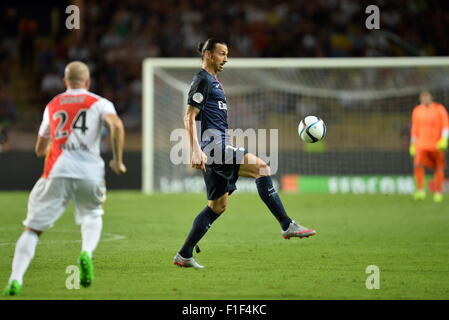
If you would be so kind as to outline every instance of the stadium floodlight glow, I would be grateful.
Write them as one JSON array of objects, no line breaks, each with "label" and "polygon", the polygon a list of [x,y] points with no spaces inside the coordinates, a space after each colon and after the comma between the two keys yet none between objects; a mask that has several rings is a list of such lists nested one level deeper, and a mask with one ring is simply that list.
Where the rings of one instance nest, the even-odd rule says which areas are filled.
[{"label": "stadium floodlight glow", "polygon": [[[445,104],[449,104],[449,58],[443,57],[344,58],[231,58],[219,75],[228,99],[230,129],[279,129],[280,173],[296,173],[310,175],[399,174],[404,165],[400,163],[402,127],[409,121],[411,108],[418,103],[417,96],[422,89],[428,89],[435,92],[435,98]],[[143,61],[142,160],[142,191],[147,194],[159,191],[166,192],[187,192],[203,187],[202,177],[186,165],[177,165],[170,163],[170,149],[175,142],[169,140],[173,130],[182,128],[188,90],[193,77],[201,66],[201,58],[148,58]],[[304,152],[306,147],[298,140],[297,129],[299,120],[308,114],[320,116],[328,126],[328,135],[325,140],[326,148],[321,154]]]}]

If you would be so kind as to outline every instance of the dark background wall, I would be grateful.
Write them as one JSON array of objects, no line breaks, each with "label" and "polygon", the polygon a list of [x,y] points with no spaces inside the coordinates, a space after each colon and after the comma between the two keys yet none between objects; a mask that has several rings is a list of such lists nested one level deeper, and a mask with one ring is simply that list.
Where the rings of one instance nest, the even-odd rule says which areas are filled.
[{"label": "dark background wall", "polygon": [[[8,153],[0,153],[0,190],[31,190],[33,186],[42,174],[44,159],[38,158],[31,152],[10,152]],[[120,176],[115,175],[109,168],[106,171],[106,181],[108,189],[141,189],[141,152],[128,152],[123,156],[128,170],[126,175]],[[112,153],[106,153],[101,155],[105,161],[106,166],[112,157]]]},{"label": "dark background wall", "polygon": [[[309,175],[403,175],[411,175],[413,170],[411,158],[404,152],[354,152],[334,153],[330,152],[318,154],[313,154],[293,152],[279,152],[279,168],[275,176],[279,177],[284,174],[295,173]],[[42,174],[44,159],[39,159],[31,152],[10,152],[8,153],[0,153],[0,190],[31,190],[36,181]],[[141,152],[126,152],[123,157],[128,170],[126,175],[117,177],[108,167],[106,171],[106,181],[108,189],[141,189]],[[112,157],[112,153],[106,153],[101,155],[107,164]],[[288,173],[285,168],[290,168]],[[368,163],[377,165],[365,165]],[[155,185],[158,186],[158,180]]]}]

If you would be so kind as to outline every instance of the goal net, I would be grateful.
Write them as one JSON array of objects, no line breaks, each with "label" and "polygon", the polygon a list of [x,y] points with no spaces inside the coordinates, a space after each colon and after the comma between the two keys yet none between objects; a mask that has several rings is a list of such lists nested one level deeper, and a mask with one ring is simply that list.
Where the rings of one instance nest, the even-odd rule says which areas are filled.
[{"label": "goal net", "polygon": [[[409,193],[415,191],[412,176],[412,160],[408,154],[411,114],[413,106],[417,106],[420,90],[428,90],[434,95],[434,100],[445,105],[449,105],[449,62],[447,58],[349,58],[327,59],[258,59],[234,58],[229,61],[218,77],[224,88],[227,99],[229,127],[235,129],[249,130],[256,133],[259,140],[266,131],[267,153],[277,152],[277,156],[269,159],[275,167],[274,181],[285,191],[295,192],[368,193]],[[188,91],[193,77],[201,67],[200,59],[169,59],[146,59],[143,64],[143,127],[142,188],[145,193],[160,192],[195,192],[204,190],[204,183],[200,171],[191,169],[188,164],[188,156],[181,148],[188,149],[188,145],[183,136],[183,118],[185,111]],[[327,137],[317,144],[307,144],[300,140],[297,131],[299,120],[308,115],[315,115],[323,119],[327,126]],[[253,183],[240,178],[237,186],[240,191],[253,190]]]}]

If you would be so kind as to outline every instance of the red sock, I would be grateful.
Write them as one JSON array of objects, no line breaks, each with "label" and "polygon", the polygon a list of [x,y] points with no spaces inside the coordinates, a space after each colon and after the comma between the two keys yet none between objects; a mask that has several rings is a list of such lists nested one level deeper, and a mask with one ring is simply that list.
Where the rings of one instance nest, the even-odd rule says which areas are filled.
[{"label": "red sock", "polygon": [[437,192],[441,192],[442,191],[442,187],[444,179],[444,169],[437,169],[434,174],[435,187],[435,191]]},{"label": "red sock", "polygon": [[423,190],[424,183],[424,179],[425,173],[424,167],[415,167],[414,172],[415,179],[416,185],[418,190]]}]

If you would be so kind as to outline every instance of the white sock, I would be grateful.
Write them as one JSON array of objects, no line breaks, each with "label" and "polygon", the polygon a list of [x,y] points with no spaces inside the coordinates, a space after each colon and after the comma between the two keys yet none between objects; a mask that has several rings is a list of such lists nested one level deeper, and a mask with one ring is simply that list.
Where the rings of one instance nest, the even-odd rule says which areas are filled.
[{"label": "white sock", "polygon": [[12,272],[9,281],[17,280],[21,284],[23,283],[23,279],[24,275],[27,270],[30,263],[33,258],[35,253],[35,249],[37,245],[39,240],[39,236],[35,232],[27,230],[22,233],[16,244],[16,246],[12,266]]},{"label": "white sock", "polygon": [[91,258],[92,255],[97,246],[100,239],[102,228],[102,215],[94,218],[86,220],[81,226],[82,242],[82,251],[87,251],[87,252]]}]

